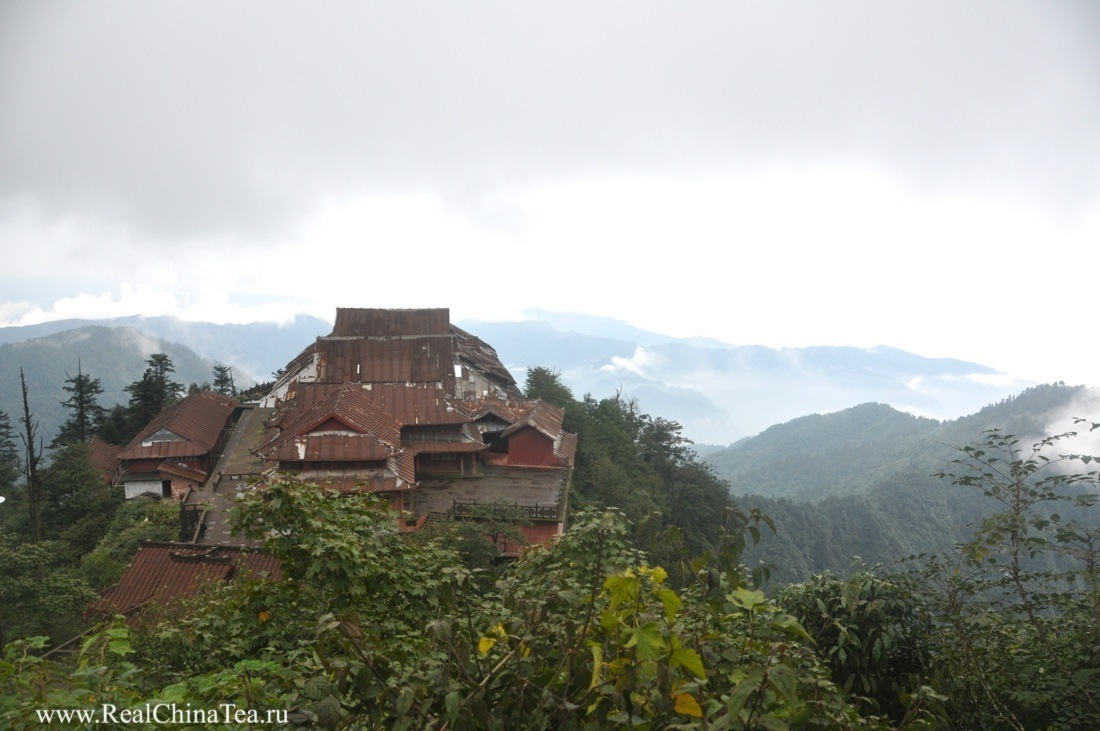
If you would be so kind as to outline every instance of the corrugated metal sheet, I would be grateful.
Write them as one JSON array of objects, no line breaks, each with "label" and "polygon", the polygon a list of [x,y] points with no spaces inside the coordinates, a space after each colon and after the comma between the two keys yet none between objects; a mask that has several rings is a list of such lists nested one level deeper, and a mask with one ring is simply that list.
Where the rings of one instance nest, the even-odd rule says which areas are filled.
[{"label": "corrugated metal sheet", "polygon": [[444,383],[448,392],[454,391],[454,356],[451,337],[426,336],[412,338],[390,339],[320,339],[317,344],[319,380],[324,382],[359,383],[397,382],[402,383],[435,382]]},{"label": "corrugated metal sheet", "polygon": [[143,542],[118,584],[104,591],[88,610],[90,614],[115,614],[132,615],[144,606],[153,603],[166,605],[172,602],[198,595],[207,586],[242,576],[267,574],[278,580],[281,576],[280,564],[270,555],[240,546],[198,546],[191,544]]},{"label": "corrugated metal sheet", "polygon": [[394,454],[401,448],[400,423],[387,414],[357,386],[348,384],[333,390],[307,408],[295,409],[292,403],[278,418],[278,429],[274,429],[259,451],[266,458],[271,459],[278,449],[281,455],[283,446],[300,437],[304,437],[312,430],[332,418],[336,418],[354,430],[367,435],[390,448]]},{"label": "corrugated metal sheet", "polygon": [[556,439],[562,432],[562,424],[564,417],[564,411],[544,401],[537,400],[522,413],[517,421],[507,429],[502,432],[502,436],[506,437],[524,427],[531,426],[552,439]]},{"label": "corrugated metal sheet", "polygon": [[511,396],[521,396],[520,392],[513,377],[500,360],[495,350],[483,341],[458,327],[451,326],[455,339],[455,349],[460,358],[470,363],[477,369],[487,374],[491,380],[499,385]]},{"label": "corrugated metal sheet", "polygon": [[340,434],[321,434],[294,438],[284,442],[272,453],[268,453],[268,457],[284,462],[311,461],[381,461],[393,456],[399,451],[394,446],[381,442],[371,435],[365,434],[344,435]]},{"label": "corrugated metal sheet", "polygon": [[112,483],[118,472],[120,461],[117,455],[120,451],[118,446],[110,444],[97,437],[93,437],[88,443],[91,461],[98,473],[102,475],[108,483]]},{"label": "corrugated metal sheet", "polygon": [[389,337],[450,334],[449,308],[430,309],[384,309],[362,308],[338,308],[332,336]]},{"label": "corrugated metal sheet", "polygon": [[[124,460],[193,456],[207,453],[216,445],[228,420],[237,404],[235,399],[210,391],[205,391],[189,396],[162,410],[123,450],[118,456]],[[142,441],[164,428],[182,438],[185,442],[155,442],[146,448],[142,446]]]},{"label": "corrugated metal sheet", "polygon": [[374,384],[367,394],[396,419],[406,425],[460,424],[471,420],[464,405],[456,400],[444,389],[439,388],[432,384],[387,384]]}]

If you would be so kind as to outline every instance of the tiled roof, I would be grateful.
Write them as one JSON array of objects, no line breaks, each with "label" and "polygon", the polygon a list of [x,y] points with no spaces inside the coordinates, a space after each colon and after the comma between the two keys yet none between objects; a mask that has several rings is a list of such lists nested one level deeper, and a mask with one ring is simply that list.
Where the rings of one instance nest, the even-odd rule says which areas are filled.
[{"label": "tiled roof", "polygon": [[[228,420],[237,404],[235,399],[210,391],[204,391],[186,397],[162,410],[153,419],[123,450],[118,456],[124,460],[196,456],[210,452],[217,443]],[[181,437],[180,441],[156,442],[145,448],[141,443],[162,429]]]},{"label": "tiled roof", "polygon": [[544,401],[536,400],[527,408],[511,426],[502,432],[502,436],[506,437],[524,427],[529,425],[552,439],[561,434],[564,411]]},{"label": "tiled roof", "polygon": [[449,335],[449,312],[448,308],[426,309],[381,309],[359,308],[338,308],[332,336],[385,337],[430,335]]},{"label": "tiled roof", "polygon": [[388,459],[396,454],[398,449],[369,434],[310,434],[291,438],[282,442],[274,452],[265,452],[266,456],[283,462],[324,460],[325,461],[375,461]]},{"label": "tiled roof", "polygon": [[119,447],[108,443],[98,437],[93,437],[88,443],[90,458],[94,467],[104,478],[109,483],[113,482],[118,470],[120,462],[118,457]]},{"label": "tiled roof", "polygon": [[258,577],[267,574],[278,580],[282,574],[278,561],[267,554],[241,546],[199,546],[192,544],[143,542],[118,584],[102,592],[100,597],[87,609],[90,614],[117,614],[131,615],[150,603],[166,605],[172,602],[196,596],[210,585],[249,575]]},{"label": "tiled roof", "polygon": [[316,344],[318,356],[318,380],[325,382],[383,383],[388,382],[411,383],[445,383],[448,391],[454,390],[454,355],[451,337],[421,336],[417,337],[390,339],[356,338],[319,338]]},{"label": "tiled roof", "polygon": [[[275,419],[274,426],[269,437],[260,449],[260,453],[267,458],[273,458],[278,451],[279,459],[294,459],[289,455],[283,458],[283,447],[300,437],[304,437],[318,427],[335,418],[348,427],[348,431],[357,432],[367,438],[348,435],[346,440],[362,442],[375,441],[389,448],[389,452],[383,458],[399,451],[401,442],[400,424],[387,414],[356,385],[347,384],[330,391],[320,399],[300,410],[295,403],[289,404]],[[335,452],[336,447],[330,443],[326,445],[323,440],[316,442],[316,448]],[[355,459],[372,459],[372,457],[355,457]],[[319,460],[328,457],[314,457]]]}]

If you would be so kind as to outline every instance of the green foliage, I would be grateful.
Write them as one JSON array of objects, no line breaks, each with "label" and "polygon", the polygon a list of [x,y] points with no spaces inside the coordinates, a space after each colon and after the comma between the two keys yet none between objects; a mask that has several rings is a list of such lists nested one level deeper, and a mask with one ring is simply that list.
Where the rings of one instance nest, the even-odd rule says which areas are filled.
[{"label": "green foliage", "polygon": [[104,392],[99,379],[94,379],[84,373],[78,360],[78,373],[75,377],[67,374],[64,389],[70,396],[60,404],[69,410],[69,418],[60,428],[51,443],[51,448],[57,448],[73,442],[83,443],[91,440],[101,426],[105,411],[99,404],[97,398]]},{"label": "green foliage", "polygon": [[141,379],[132,383],[124,389],[130,396],[128,408],[129,436],[125,441],[135,435],[155,416],[163,409],[178,400],[186,392],[184,387],[170,378],[176,369],[166,353],[155,353],[146,360],[147,367]]},{"label": "green foliage", "polygon": [[[796,616],[815,641],[818,653],[823,656],[833,679],[847,691],[858,695],[870,710],[886,713],[897,723],[917,713],[913,701],[944,700],[931,695],[925,686],[930,675],[930,648],[931,620],[903,576],[882,576],[868,569],[843,580],[824,573],[783,591],[779,598],[779,604]],[[942,702],[939,708],[926,708],[924,712],[937,711],[942,716]]]},{"label": "green foliage", "polygon": [[562,409],[575,400],[572,391],[561,382],[561,371],[539,366],[528,368],[523,395],[530,399],[541,399]]},{"label": "green foliage", "polygon": [[[38,640],[11,644],[0,667],[0,727],[30,727],[36,709],[94,707],[105,702],[132,708],[153,699],[201,708],[228,701],[246,708],[287,710],[290,722],[324,728],[551,729],[614,728],[883,728],[882,723],[860,716],[815,657],[804,628],[760,592],[745,587],[745,577],[716,565],[697,562],[698,580],[678,591],[634,544],[632,527],[616,511],[582,512],[557,544],[532,548],[492,586],[476,580],[477,572],[461,567],[455,553],[432,541],[410,541],[396,531],[393,512],[368,496],[341,497],[287,480],[276,480],[264,498],[247,502],[238,521],[282,560],[285,581],[244,581],[214,590],[177,611],[167,612],[163,623],[132,630],[113,622],[86,640],[74,670],[35,658]],[[734,548],[741,540],[722,540]]]},{"label": "green foliage", "polygon": [[93,550],[81,558],[80,571],[91,586],[100,589],[117,583],[123,572],[138,550],[141,541],[170,541],[178,538],[179,526],[179,504],[174,501],[163,501],[147,497],[140,497],[125,502],[115,511],[105,533]]},{"label": "green foliage", "polygon": [[[955,704],[954,713],[975,723],[1021,728],[1095,728],[1100,725],[1100,615],[1096,576],[1100,531],[1091,513],[1100,483],[1097,470],[1087,470],[1096,457],[1061,452],[1063,442],[1077,435],[1072,432],[1046,437],[1029,446],[1013,435],[995,429],[986,432],[983,439],[959,449],[959,457],[940,475],[955,485],[978,493],[997,507],[979,523],[971,539],[961,544],[955,565],[932,561],[925,573],[938,601],[935,608],[944,628],[937,634],[943,686]],[[1077,420],[1092,432],[1100,426]]]},{"label": "green foliage", "polygon": [[61,567],[64,547],[54,542],[20,543],[0,535],[0,604],[0,647],[3,642],[36,634],[48,634],[66,638],[79,630],[79,615],[94,595],[90,588],[72,572]]},{"label": "green foliage", "polygon": [[43,477],[43,496],[42,513],[46,538],[58,539],[67,546],[71,562],[93,550],[105,533],[117,507],[121,504],[122,498],[118,491],[111,488],[91,463],[90,450],[83,442],[73,442],[54,453],[51,463]]},{"label": "green foliage", "polygon": [[213,368],[213,373],[214,377],[213,384],[213,390],[224,395],[230,396],[234,396],[238,393],[234,383],[232,370],[229,366],[222,364],[215,364]]},{"label": "green foliage", "polygon": [[10,497],[10,489],[14,486],[19,474],[18,455],[9,416],[0,410],[0,490],[4,490],[4,497]]}]

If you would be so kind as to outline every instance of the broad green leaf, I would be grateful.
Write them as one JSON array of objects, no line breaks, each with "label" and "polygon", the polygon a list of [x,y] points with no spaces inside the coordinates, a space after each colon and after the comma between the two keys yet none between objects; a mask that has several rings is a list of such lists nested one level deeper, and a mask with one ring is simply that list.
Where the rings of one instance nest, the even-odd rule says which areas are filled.
[{"label": "broad green leaf", "polygon": [[667,646],[661,635],[659,625],[655,622],[651,622],[632,630],[630,639],[626,642],[625,647],[634,647],[638,658],[642,660],[654,660],[660,657],[661,651]]},{"label": "broad green leaf", "polygon": [[681,647],[674,650],[670,656],[669,663],[671,667],[682,667],[696,677],[702,679],[706,677],[702,659],[695,650],[685,647]]}]

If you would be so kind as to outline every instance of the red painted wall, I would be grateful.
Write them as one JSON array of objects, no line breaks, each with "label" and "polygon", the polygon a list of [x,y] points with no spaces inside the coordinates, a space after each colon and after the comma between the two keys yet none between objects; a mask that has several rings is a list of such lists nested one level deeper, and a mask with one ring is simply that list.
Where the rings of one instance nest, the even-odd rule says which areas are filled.
[{"label": "red painted wall", "polygon": [[550,438],[533,428],[525,428],[510,436],[508,440],[508,458],[509,464],[519,466],[557,466],[559,462],[553,452],[553,442]]}]

